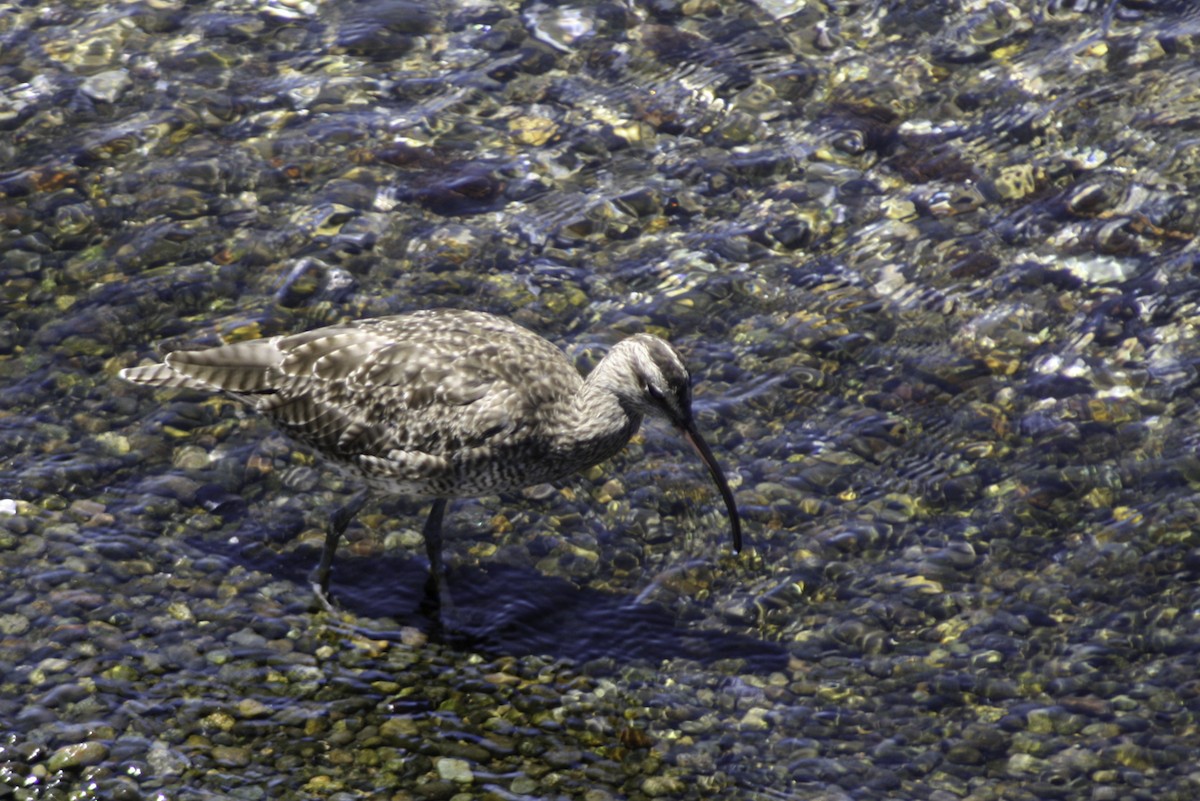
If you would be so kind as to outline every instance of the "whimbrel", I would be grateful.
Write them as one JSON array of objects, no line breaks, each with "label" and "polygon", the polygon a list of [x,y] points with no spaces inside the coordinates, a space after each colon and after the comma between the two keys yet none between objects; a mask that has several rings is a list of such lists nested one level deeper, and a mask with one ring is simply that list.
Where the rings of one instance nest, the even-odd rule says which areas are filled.
[{"label": "whimbrel", "polygon": [[[423,533],[434,582],[441,582],[441,526],[448,499],[490,494],[557,480],[610,458],[625,446],[646,416],[662,417],[678,429],[704,462],[729,511],[735,553],[742,548],[740,521],[728,482],[693,421],[689,373],[677,352],[662,338],[641,333],[619,341],[584,379],[559,348],[529,330],[492,314],[454,310],[426,310],[394,316],[359,320],[286,336],[277,336],[194,351],[171,351],[161,363],[123,369],[120,377],[139,384],[225,392],[264,414],[285,432],[359,474],[371,490],[433,500]],[[364,490],[333,515],[312,585],[326,606],[331,565],[342,534],[367,497]]]}]

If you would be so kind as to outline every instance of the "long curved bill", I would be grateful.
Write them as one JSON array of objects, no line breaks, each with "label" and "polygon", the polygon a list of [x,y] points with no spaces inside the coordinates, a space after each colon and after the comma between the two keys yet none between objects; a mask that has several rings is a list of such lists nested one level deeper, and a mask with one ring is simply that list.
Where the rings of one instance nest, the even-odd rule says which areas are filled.
[{"label": "long curved bill", "polygon": [[740,553],[742,546],[742,537],[740,520],[733,495],[724,474],[717,463],[710,449],[696,428],[694,422],[689,421],[679,429],[683,435],[707,467],[726,505],[730,518],[732,530],[733,548],[734,553]]}]

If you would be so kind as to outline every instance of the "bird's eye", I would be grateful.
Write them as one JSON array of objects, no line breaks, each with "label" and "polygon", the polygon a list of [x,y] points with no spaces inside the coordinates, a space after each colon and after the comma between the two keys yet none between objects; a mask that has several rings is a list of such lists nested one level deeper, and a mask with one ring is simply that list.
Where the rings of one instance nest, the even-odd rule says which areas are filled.
[{"label": "bird's eye", "polygon": [[644,387],[645,392],[652,398],[658,401],[662,401],[665,397],[662,391],[652,384],[647,383]]}]

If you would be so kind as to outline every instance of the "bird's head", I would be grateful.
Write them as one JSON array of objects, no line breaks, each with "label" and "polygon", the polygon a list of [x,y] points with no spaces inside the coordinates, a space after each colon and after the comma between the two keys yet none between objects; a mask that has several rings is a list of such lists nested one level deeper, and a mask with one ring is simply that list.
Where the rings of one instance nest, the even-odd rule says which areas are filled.
[{"label": "bird's head", "polygon": [[619,400],[628,411],[639,416],[658,417],[681,429],[685,428],[692,422],[691,397],[691,377],[680,356],[670,344],[654,335],[638,334],[627,339],[618,345],[626,358],[628,369],[616,390]]},{"label": "bird's head", "polygon": [[691,377],[678,352],[664,340],[650,334],[638,334],[621,341],[610,355],[614,362],[623,365],[614,371],[615,379],[610,387],[630,417],[654,416],[665,419],[682,434],[705,464],[727,507],[731,521],[734,551],[739,552],[742,546],[740,518],[726,478],[696,426],[692,412]]}]

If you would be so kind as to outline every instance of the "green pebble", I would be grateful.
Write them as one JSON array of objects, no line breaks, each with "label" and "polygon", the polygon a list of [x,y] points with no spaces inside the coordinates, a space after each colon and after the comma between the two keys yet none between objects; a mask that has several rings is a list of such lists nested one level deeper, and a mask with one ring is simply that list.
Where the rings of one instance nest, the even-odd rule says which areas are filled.
[{"label": "green pebble", "polygon": [[683,792],[684,784],[677,776],[652,776],[645,779],[642,784],[642,792],[651,797],[677,796]]},{"label": "green pebble", "polygon": [[50,771],[55,772],[66,769],[75,768],[98,764],[108,757],[109,751],[107,746],[99,742],[86,742],[61,747],[51,755],[48,761],[48,767]]}]

